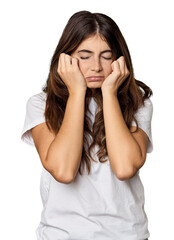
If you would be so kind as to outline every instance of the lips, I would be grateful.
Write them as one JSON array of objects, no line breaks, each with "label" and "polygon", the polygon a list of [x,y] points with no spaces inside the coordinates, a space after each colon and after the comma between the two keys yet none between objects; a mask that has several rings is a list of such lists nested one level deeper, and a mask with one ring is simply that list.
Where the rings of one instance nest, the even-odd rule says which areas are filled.
[{"label": "lips", "polygon": [[85,78],[89,81],[100,81],[104,79],[104,76],[92,76]]}]

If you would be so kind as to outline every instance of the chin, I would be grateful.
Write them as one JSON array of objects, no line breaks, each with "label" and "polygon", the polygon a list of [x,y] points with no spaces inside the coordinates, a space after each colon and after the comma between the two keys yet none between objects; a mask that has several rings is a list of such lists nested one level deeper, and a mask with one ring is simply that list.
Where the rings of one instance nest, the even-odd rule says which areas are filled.
[{"label": "chin", "polygon": [[88,88],[101,88],[102,84],[101,82],[88,82],[87,85]]}]

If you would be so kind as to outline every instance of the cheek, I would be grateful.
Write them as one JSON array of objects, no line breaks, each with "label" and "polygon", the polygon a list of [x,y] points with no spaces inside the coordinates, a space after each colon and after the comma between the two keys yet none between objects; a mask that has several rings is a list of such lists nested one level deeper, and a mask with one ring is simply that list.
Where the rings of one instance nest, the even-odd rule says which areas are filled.
[{"label": "cheek", "polygon": [[105,68],[105,73],[106,77],[111,74],[112,70],[111,64],[113,63],[110,63],[106,65]]},{"label": "cheek", "polygon": [[82,61],[79,61],[79,67],[83,75],[85,76],[86,72],[87,74],[88,68],[88,64],[87,64],[83,62],[82,64]]}]

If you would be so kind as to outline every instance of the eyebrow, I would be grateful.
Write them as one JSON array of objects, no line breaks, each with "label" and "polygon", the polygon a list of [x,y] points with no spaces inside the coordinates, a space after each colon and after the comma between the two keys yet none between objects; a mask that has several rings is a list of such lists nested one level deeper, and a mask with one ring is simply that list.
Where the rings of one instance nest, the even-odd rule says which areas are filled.
[{"label": "eyebrow", "polygon": [[[87,53],[95,53],[91,51],[86,49],[81,49],[83,50],[79,50],[78,53],[84,52]],[[102,54],[108,52],[112,53],[112,51],[110,50],[105,50],[100,53]]]}]

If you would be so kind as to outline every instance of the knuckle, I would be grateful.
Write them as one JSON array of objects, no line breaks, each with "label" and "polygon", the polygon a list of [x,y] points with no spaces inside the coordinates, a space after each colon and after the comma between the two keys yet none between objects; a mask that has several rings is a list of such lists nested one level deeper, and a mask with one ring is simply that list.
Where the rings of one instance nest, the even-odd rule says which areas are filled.
[{"label": "knuckle", "polygon": [[127,70],[125,75],[128,76],[129,76],[130,72]]},{"label": "knuckle", "polygon": [[64,73],[64,69],[61,67],[59,67],[57,73],[58,71],[59,76],[60,75]]},{"label": "knuckle", "polygon": [[59,74],[61,70],[59,65],[58,64],[57,71]]},{"label": "knuckle", "polygon": [[63,55],[63,54],[62,52],[59,56],[59,59],[61,59]]},{"label": "knuckle", "polygon": [[59,76],[62,76],[62,72],[60,70],[56,71],[58,72]]}]

